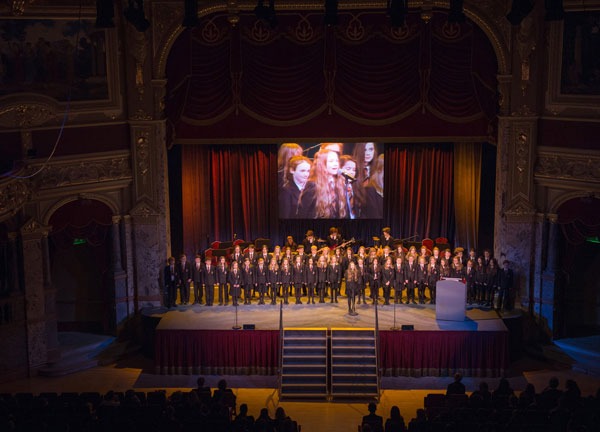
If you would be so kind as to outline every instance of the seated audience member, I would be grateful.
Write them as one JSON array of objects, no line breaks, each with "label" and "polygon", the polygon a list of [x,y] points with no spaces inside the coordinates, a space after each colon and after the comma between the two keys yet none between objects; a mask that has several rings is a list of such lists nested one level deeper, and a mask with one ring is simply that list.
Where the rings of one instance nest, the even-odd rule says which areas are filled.
[{"label": "seated audience member", "polygon": [[405,432],[406,428],[403,418],[400,413],[400,409],[396,406],[392,406],[390,413],[390,418],[387,419],[385,425],[385,432]]},{"label": "seated audience member", "polygon": [[519,396],[519,400],[518,404],[519,408],[526,408],[532,405],[537,405],[537,397],[534,385],[528,382],[525,389],[521,392]]},{"label": "seated audience member", "polygon": [[573,411],[577,409],[582,407],[582,403],[581,392],[577,384],[574,380],[568,379],[565,384],[566,389],[563,393],[561,397],[564,407],[568,409]]},{"label": "seated audience member", "polygon": [[212,400],[213,404],[221,407],[225,407],[234,411],[236,406],[236,397],[232,390],[227,387],[227,383],[225,379],[221,379],[218,383],[217,389],[214,391]]},{"label": "seated audience member", "polygon": [[491,408],[491,400],[492,396],[487,383],[483,381],[479,383],[479,388],[470,395],[469,400],[469,406],[472,408]]},{"label": "seated audience member", "polygon": [[460,395],[465,394],[465,387],[463,383],[461,382],[462,380],[462,375],[459,373],[455,373],[454,378],[454,382],[448,385],[446,395]]},{"label": "seated audience member", "polygon": [[231,428],[232,432],[248,432],[253,431],[255,421],[253,416],[248,415],[248,407],[245,403],[240,405],[239,413],[234,420]]},{"label": "seated audience member", "polygon": [[205,384],[205,378],[203,377],[198,377],[197,381],[197,385],[196,392],[200,401],[200,402],[205,404],[210,405],[211,401],[211,388],[207,386],[203,385]]},{"label": "seated audience member", "polygon": [[497,408],[508,408],[511,404],[511,400],[515,397],[514,392],[506,378],[501,378],[499,382],[498,387],[492,393],[492,401],[493,405]]},{"label": "seated audience member", "polygon": [[273,432],[274,428],[274,421],[269,415],[267,408],[262,408],[259,415],[254,424],[254,432]]},{"label": "seated audience member", "polygon": [[118,394],[111,390],[106,393],[103,399],[100,403],[100,406],[105,406],[116,407],[120,406],[120,399],[118,395]]},{"label": "seated audience member", "polygon": [[562,395],[562,390],[558,389],[559,381],[557,377],[551,377],[549,381],[548,387],[543,390],[539,397],[540,401],[540,407],[547,410],[555,408],[558,404],[558,401]]},{"label": "seated audience member", "polygon": [[365,425],[369,426],[372,432],[383,432],[383,418],[376,414],[377,405],[372,402],[368,404],[369,415],[363,416],[362,423],[363,432]]},{"label": "seated audience member", "polygon": [[276,409],[274,423],[274,430],[277,432],[297,432],[298,430],[297,422],[292,420],[289,416],[287,416],[283,408],[281,406]]},{"label": "seated audience member", "polygon": [[414,418],[409,422],[408,429],[409,432],[428,432],[430,428],[429,427],[428,419],[427,418],[425,409],[418,409],[416,412],[416,418]]},{"label": "seated audience member", "polygon": [[142,405],[141,401],[137,395],[136,394],[134,390],[130,389],[125,392],[125,393],[123,401],[121,405],[125,408],[135,409],[141,407]]}]

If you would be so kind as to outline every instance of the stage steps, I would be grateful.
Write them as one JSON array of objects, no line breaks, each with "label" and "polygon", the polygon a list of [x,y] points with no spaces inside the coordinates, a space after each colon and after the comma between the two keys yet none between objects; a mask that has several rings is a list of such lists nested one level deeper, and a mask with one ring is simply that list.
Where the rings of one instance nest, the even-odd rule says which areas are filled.
[{"label": "stage steps", "polygon": [[283,328],[280,385],[280,398],[328,398],[328,377],[327,373],[328,361],[328,328],[323,328]]},{"label": "stage steps", "polygon": [[379,398],[379,382],[376,335],[375,328],[331,328],[331,376],[330,380],[331,384],[330,394],[332,398]]}]

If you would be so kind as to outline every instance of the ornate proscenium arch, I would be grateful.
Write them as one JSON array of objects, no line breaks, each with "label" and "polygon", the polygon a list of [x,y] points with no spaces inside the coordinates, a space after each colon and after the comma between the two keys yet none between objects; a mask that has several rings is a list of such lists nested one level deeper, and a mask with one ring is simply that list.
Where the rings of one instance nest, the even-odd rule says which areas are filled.
[{"label": "ornate proscenium arch", "polygon": [[[496,51],[484,32],[472,19],[462,23],[449,23],[447,9],[436,7],[425,21],[418,10],[410,10],[403,28],[392,28],[383,10],[367,9],[364,5],[350,4],[339,10],[339,26],[324,26],[321,9],[278,9],[278,26],[273,28],[257,18],[251,10],[240,10],[232,17],[231,11],[220,10],[202,17],[199,26],[178,35],[176,43],[171,40],[180,30],[179,23],[169,34],[166,20],[157,27],[162,33],[155,34],[155,58],[161,74],[163,58],[168,53],[166,69],[166,114],[174,130],[175,144],[253,141],[278,142],[283,136],[292,139],[357,139],[368,136],[383,141],[494,141],[498,110],[498,80],[506,85],[505,65],[499,70]],[[180,16],[181,10],[171,8],[171,15],[162,10],[160,16]],[[504,65],[506,56],[499,56]]]},{"label": "ornate proscenium arch", "polygon": [[[496,55],[499,75],[509,75],[511,70],[508,42],[510,38],[510,27],[508,21],[504,20],[499,22],[496,17],[504,17],[504,2],[497,0],[472,0],[464,2],[464,14],[480,27],[490,40]],[[166,75],[166,70],[168,55],[177,38],[184,30],[181,24],[183,16],[183,8],[181,4],[168,2],[153,2],[152,7],[153,18],[152,22],[154,65],[153,75],[155,79],[164,79]],[[198,13],[200,18],[218,12],[229,12],[229,21],[233,24],[237,23],[237,14],[241,11],[252,11],[256,5],[252,2],[239,2],[234,0],[201,6]],[[388,2],[374,1],[346,1],[339,5],[340,10],[354,10],[367,9],[374,10],[386,8]],[[322,11],[324,3],[312,1],[297,1],[299,2],[278,4],[277,10],[285,11],[289,10]],[[435,1],[431,4],[437,8],[449,10],[449,1]],[[422,7],[424,1],[409,1],[409,8],[414,9]]]}]

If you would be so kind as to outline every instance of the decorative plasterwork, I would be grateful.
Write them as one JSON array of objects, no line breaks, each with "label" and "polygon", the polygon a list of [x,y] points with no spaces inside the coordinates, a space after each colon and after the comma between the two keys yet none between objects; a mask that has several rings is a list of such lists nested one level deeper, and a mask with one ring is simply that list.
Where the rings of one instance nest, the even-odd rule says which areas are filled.
[{"label": "decorative plasterwork", "polygon": [[160,211],[154,207],[151,203],[144,199],[140,201],[132,208],[129,215],[133,218],[134,224],[147,224],[154,225],[160,215]]},{"label": "decorative plasterwork", "polygon": [[9,5],[11,9],[12,14],[15,16],[20,16],[24,14],[27,6],[33,3],[36,0],[6,0]]},{"label": "decorative plasterwork", "polygon": [[144,183],[146,181],[147,175],[150,169],[150,158],[149,135],[147,132],[139,132],[139,134],[136,138],[136,153],[137,165],[138,173]]},{"label": "decorative plasterwork", "polygon": [[9,179],[11,180],[0,183],[0,221],[5,219],[13,215],[20,210],[30,197],[31,191],[29,182],[23,179]]},{"label": "decorative plasterwork", "polygon": [[135,192],[134,199],[136,202],[142,199],[148,199],[153,202],[156,198],[156,192],[153,187],[155,179],[154,169],[155,163],[153,155],[154,150],[157,143],[163,142],[164,138],[158,131],[156,124],[149,124],[144,122],[131,125],[132,152],[135,163],[133,173],[135,180]]},{"label": "decorative plasterwork", "polygon": [[21,227],[20,231],[22,236],[33,236],[37,234],[41,236],[42,235],[47,236],[52,227],[43,225],[35,218],[31,218]]},{"label": "decorative plasterwork", "polygon": [[135,62],[135,75],[134,82],[136,90],[137,91],[139,100],[142,100],[144,93],[144,89],[145,85],[144,80],[144,70],[148,49],[148,40],[145,32],[140,32],[135,29],[133,25],[129,24],[126,26],[127,30],[127,35],[129,51]]},{"label": "decorative plasterwork", "polygon": [[537,117],[532,117],[529,119],[515,119],[509,123],[509,130],[508,134],[509,144],[509,158],[508,165],[509,175],[506,189],[508,194],[507,200],[508,204],[505,213],[514,216],[530,216],[535,214],[535,208],[533,204],[533,171],[532,167],[533,161],[533,157],[532,153],[536,139],[536,131]]},{"label": "decorative plasterwork", "polygon": [[[35,176],[32,180],[36,189],[41,190],[48,189],[70,185],[77,185],[89,183],[96,183],[108,181],[128,179],[132,179],[132,172],[129,154],[125,154],[102,156],[97,158],[81,159],[62,159],[46,165],[39,175]],[[31,173],[38,171],[42,164],[32,164],[28,169]]]},{"label": "decorative plasterwork", "polygon": [[[491,42],[497,57],[499,74],[506,75],[510,73],[510,48],[511,27],[505,17],[507,12],[505,0],[465,0],[464,5],[464,14],[476,23],[487,35]],[[183,9],[179,2],[166,0],[152,2],[153,49],[153,56],[154,60],[153,73],[154,78],[164,78],[167,59],[170,50],[174,42],[183,29],[181,25],[183,14]],[[256,2],[245,2],[226,1],[201,4],[198,15],[202,17],[216,12],[228,12],[231,25],[237,24],[238,20],[236,15],[241,11],[251,11],[256,7]],[[277,3],[276,7],[277,11],[294,10],[298,11],[307,10],[315,10],[323,13],[323,1],[304,1],[300,0],[296,2]],[[382,9],[382,13],[387,7],[386,1],[353,0],[339,2],[339,10],[364,9]],[[432,4],[434,8],[449,9],[449,1],[437,1],[427,0],[428,4]],[[409,1],[409,9],[420,9],[423,5],[425,0]]]},{"label": "decorative plasterwork", "polygon": [[510,107],[510,102],[512,79],[512,75],[497,75],[498,82],[499,102],[499,107],[501,115],[505,115],[509,113]]},{"label": "decorative plasterwork", "polygon": [[[152,85],[154,92],[154,113],[156,118],[160,119],[164,118],[165,114],[164,112],[165,108],[166,86],[168,80],[161,79],[152,79]],[[136,120],[148,120],[142,118],[140,119],[133,119]]]},{"label": "decorative plasterwork", "polygon": [[6,128],[17,129],[37,127],[43,125],[56,117],[57,113],[60,109],[57,102],[54,99],[39,95],[31,94],[20,94],[7,96],[0,98],[0,127]]},{"label": "decorative plasterwork", "polygon": [[536,213],[535,208],[528,202],[522,199],[519,199],[510,206],[505,212],[506,215],[514,221],[521,218],[529,218],[533,217]]},{"label": "decorative plasterwork", "polygon": [[[118,151],[98,154],[84,158],[80,157],[68,157],[54,158],[50,163],[31,161],[18,173],[0,183],[0,221],[7,219],[18,212],[27,202],[31,198],[42,192],[57,195],[56,190],[64,197],[64,188],[82,186],[89,190],[91,184],[93,188],[101,188],[104,184],[109,183],[114,186],[115,182],[131,182],[133,176],[129,152]],[[71,201],[82,198],[97,199],[98,198],[87,193],[81,193],[60,202],[57,208]],[[107,203],[115,212],[118,207],[112,203]],[[101,197],[100,201],[104,202],[106,198]]]},{"label": "decorative plasterwork", "polygon": [[182,31],[181,23],[183,18],[183,9],[180,4],[168,2],[152,2],[152,26],[154,70],[154,77],[159,78],[163,78],[165,74],[166,61],[170,50],[176,38]]},{"label": "decorative plasterwork", "polygon": [[520,71],[521,77],[521,86],[522,95],[525,96],[528,87],[530,83],[530,61],[533,54],[536,49],[536,35],[537,31],[536,26],[536,22],[531,14],[525,18],[520,25],[516,35],[516,45],[521,63]]},{"label": "decorative plasterwork", "polygon": [[550,181],[554,184],[561,181],[577,182],[581,184],[581,189],[598,189],[600,186],[600,152],[592,152],[580,153],[568,150],[545,148],[547,149],[539,150],[534,172],[536,181],[546,183]]}]

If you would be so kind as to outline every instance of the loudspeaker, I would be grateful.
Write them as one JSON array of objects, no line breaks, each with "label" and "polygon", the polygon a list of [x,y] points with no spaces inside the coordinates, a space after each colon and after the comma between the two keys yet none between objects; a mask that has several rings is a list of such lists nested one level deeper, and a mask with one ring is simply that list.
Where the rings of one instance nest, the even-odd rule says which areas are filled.
[{"label": "loudspeaker", "polygon": [[401,328],[401,330],[406,331],[410,331],[414,330],[414,325],[402,325]]},{"label": "loudspeaker", "polygon": [[243,324],[243,330],[255,330],[255,324]]}]

